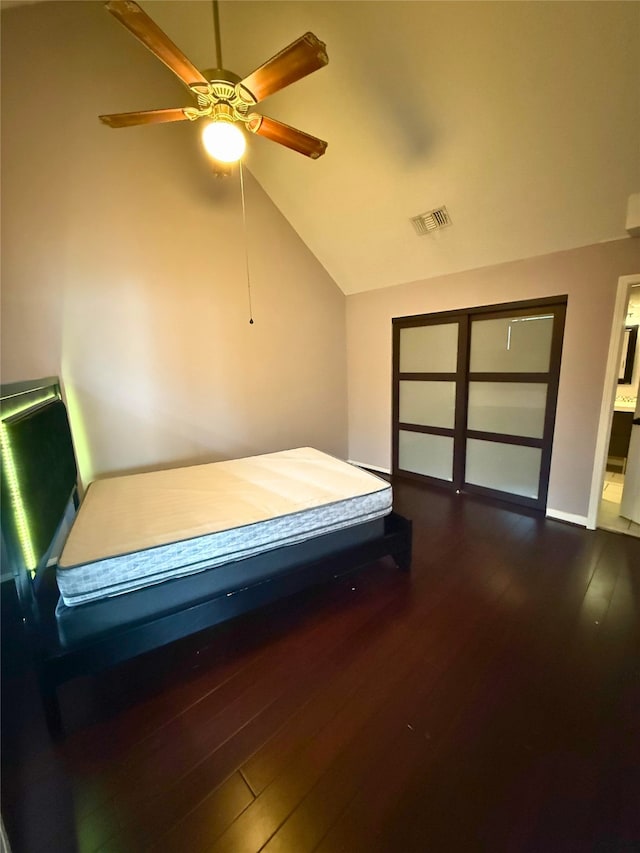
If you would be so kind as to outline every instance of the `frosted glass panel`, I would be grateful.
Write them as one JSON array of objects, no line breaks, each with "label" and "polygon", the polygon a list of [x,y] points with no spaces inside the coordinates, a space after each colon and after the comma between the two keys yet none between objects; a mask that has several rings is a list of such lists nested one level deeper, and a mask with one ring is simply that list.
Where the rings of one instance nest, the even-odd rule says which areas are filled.
[{"label": "frosted glass panel", "polygon": [[468,438],[467,445],[465,481],[469,483],[532,498],[537,499],[540,473],[541,450],[536,448],[483,441]]},{"label": "frosted glass panel", "polygon": [[399,468],[403,470],[422,474],[445,480],[452,481],[453,477],[453,438],[449,437],[399,430]]},{"label": "frosted glass panel", "polygon": [[473,320],[471,326],[470,372],[548,372],[553,328],[553,316],[543,314],[535,317],[518,317],[483,320]]},{"label": "frosted glass panel", "polygon": [[454,428],[456,382],[410,381],[403,381],[399,382],[399,421],[403,423],[448,428]]},{"label": "frosted glass panel", "polygon": [[475,382],[471,382],[469,386],[468,429],[538,438],[543,436],[547,391],[547,385],[542,383]]},{"label": "frosted glass panel", "polygon": [[400,330],[400,372],[446,372],[451,373],[457,370],[458,323],[404,328]]}]

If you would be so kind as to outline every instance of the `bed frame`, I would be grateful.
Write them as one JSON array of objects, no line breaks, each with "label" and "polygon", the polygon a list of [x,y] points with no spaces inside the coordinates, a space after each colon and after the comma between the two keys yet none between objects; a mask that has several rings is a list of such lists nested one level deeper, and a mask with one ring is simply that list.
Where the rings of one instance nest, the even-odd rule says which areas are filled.
[{"label": "bed frame", "polygon": [[[170,606],[172,580],[156,586],[166,588],[168,605],[155,615],[98,633],[71,644],[62,642],[55,612],[59,598],[55,570],[59,545],[78,505],[77,470],[69,422],[57,378],[2,387],[2,536],[3,564],[11,566],[26,628],[30,639],[48,727],[54,738],[64,733],[56,687],[77,676],[91,674],[203,630],[308,587],[354,571],[389,555],[401,569],[410,570],[412,537],[410,521],[393,512],[384,519],[384,532],[375,538],[348,548],[341,546],[324,558],[307,559],[302,549],[300,561],[284,570],[278,567],[279,548],[270,553],[274,568],[267,578],[230,592],[221,593],[175,608]],[[261,555],[242,561],[248,565]]]}]

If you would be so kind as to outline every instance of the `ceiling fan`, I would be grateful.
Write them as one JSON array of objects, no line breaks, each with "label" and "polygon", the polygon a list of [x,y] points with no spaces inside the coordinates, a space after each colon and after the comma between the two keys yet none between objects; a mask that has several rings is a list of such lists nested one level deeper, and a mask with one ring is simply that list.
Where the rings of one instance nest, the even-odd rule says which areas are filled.
[{"label": "ceiling fan", "polygon": [[[327,146],[326,142],[278,121],[251,111],[254,106],[269,96],[326,65],[328,61],[325,44],[312,33],[307,32],[243,79],[222,67],[217,0],[213,1],[213,9],[217,68],[199,71],[134,0],[110,0],[105,4],[107,10],[137,38],[185,84],[196,98],[197,106],[132,112],[98,116],[102,122],[113,128],[207,118],[211,120],[203,135],[204,146],[216,159],[232,163],[240,158],[244,150],[244,134],[238,129],[241,125],[253,133],[276,142],[313,159],[323,156]],[[210,140],[218,134],[223,137],[235,134],[239,151],[226,152]]]}]

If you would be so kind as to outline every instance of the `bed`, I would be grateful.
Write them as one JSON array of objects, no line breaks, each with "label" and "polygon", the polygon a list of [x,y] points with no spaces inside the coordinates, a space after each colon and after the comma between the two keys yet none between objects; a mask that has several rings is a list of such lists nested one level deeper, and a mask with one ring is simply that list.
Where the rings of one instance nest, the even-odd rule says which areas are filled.
[{"label": "bed", "polygon": [[76,459],[66,408],[56,379],[2,387],[2,561],[11,565],[34,655],[48,727],[54,736],[63,732],[57,689],[64,681],[108,667],[197,632],[315,584],[364,567],[382,557],[391,555],[400,569],[409,570],[411,557],[411,523],[392,511],[392,491],[387,481],[312,448],[299,448],[235,460],[100,479],[90,485],[81,503],[78,498]]}]

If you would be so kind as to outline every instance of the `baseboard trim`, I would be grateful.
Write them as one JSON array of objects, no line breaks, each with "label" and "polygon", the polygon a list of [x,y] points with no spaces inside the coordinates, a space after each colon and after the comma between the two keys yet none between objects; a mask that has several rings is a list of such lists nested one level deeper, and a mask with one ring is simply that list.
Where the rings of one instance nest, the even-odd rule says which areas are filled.
[{"label": "baseboard trim", "polygon": [[[580,515],[569,513],[563,511],[547,508],[546,513],[546,517],[572,524],[588,529],[588,520],[587,516]],[[390,475],[390,469],[366,463],[355,461],[357,460],[348,459],[349,464],[352,464],[358,467]]]},{"label": "baseboard trim", "polygon": [[348,463],[354,465],[358,467],[390,475],[391,472],[389,468],[381,467],[366,463],[359,462],[351,459],[347,459]]},{"label": "baseboard trim", "polygon": [[546,517],[562,521],[585,528],[588,526],[588,520],[587,516],[568,513],[561,511],[547,508],[546,513]]}]

